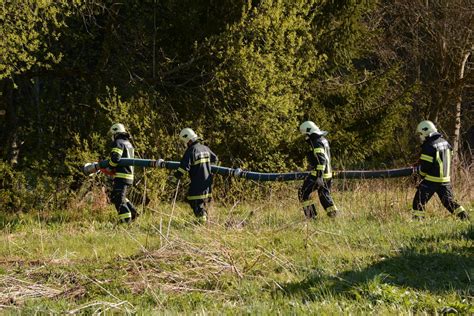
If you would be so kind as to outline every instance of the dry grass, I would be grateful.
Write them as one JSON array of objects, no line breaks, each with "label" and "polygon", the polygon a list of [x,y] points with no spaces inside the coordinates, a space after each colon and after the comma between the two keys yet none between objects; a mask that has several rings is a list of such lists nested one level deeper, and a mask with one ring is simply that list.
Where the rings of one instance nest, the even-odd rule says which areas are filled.
[{"label": "dry grass", "polygon": [[[251,193],[245,192],[225,202],[214,203],[210,211],[211,224],[203,226],[195,224],[191,211],[186,204],[178,203],[173,212],[171,203],[158,203],[148,206],[138,222],[130,226],[116,226],[109,223],[115,213],[110,207],[98,214],[83,210],[69,217],[54,213],[30,214],[4,219],[0,251],[0,308],[31,313],[149,313],[168,311],[172,313],[336,313],[437,313],[445,307],[452,307],[465,313],[472,312],[474,267],[469,257],[473,250],[472,225],[452,219],[435,198],[429,204],[427,221],[411,222],[409,209],[415,189],[408,179],[351,182],[335,182],[334,199],[344,213],[335,220],[328,219],[322,211],[317,222],[305,222],[296,195],[299,183],[267,185],[256,184],[268,197],[251,203]],[[472,192],[463,186],[455,185],[456,193],[467,207],[472,207]]]}]

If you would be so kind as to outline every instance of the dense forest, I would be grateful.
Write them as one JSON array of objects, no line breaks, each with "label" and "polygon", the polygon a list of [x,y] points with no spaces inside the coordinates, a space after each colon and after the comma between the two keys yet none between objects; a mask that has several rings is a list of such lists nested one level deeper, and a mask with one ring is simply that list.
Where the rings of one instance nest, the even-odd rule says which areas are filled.
[{"label": "dense forest", "polygon": [[176,136],[183,127],[190,127],[196,130],[219,157],[223,165],[275,172],[292,170],[302,166],[306,147],[297,127],[303,120],[310,119],[329,132],[335,168],[378,168],[406,166],[414,162],[419,144],[413,131],[421,119],[433,120],[455,148],[456,166],[465,167],[471,165],[474,114],[473,29],[474,6],[471,0],[380,0],[376,1],[332,0],[77,0],[1,0],[0,5],[0,194],[5,206],[16,209],[21,204],[16,198],[20,190],[76,190],[82,178],[77,166],[107,156],[109,141],[107,131],[113,122],[124,123],[131,132],[139,157],[178,160],[184,150]]}]

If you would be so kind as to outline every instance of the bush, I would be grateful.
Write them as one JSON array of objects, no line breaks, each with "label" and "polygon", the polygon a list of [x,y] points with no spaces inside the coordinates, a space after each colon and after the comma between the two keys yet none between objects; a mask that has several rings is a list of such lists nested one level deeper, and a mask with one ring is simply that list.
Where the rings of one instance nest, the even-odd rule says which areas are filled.
[{"label": "bush", "polygon": [[16,170],[7,163],[0,161],[0,178],[2,179],[0,183],[0,206],[4,211],[13,212],[29,211],[33,209],[42,210],[62,208],[66,206],[71,193],[70,186],[72,179],[71,177],[62,177],[54,178],[50,176],[42,174],[34,170],[28,170],[21,172]]}]

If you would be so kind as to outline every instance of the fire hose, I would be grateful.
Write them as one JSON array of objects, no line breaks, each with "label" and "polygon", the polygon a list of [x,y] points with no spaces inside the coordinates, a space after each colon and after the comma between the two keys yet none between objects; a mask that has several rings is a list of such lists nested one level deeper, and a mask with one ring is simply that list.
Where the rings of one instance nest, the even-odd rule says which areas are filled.
[{"label": "fire hose", "polygon": [[[265,173],[243,170],[239,168],[231,168],[214,165],[211,165],[211,172],[216,174],[225,175],[256,181],[288,181],[301,180],[307,177],[311,171],[301,172],[277,173]],[[416,167],[405,167],[405,168],[378,170],[339,170],[333,171],[333,178],[342,179],[363,179],[386,178],[405,177],[417,173]],[[179,166],[179,162],[173,161],[142,159],[137,159],[123,158],[118,162],[118,166],[130,166],[160,168],[165,168],[171,170],[176,170]],[[103,160],[99,162],[88,163],[83,166],[82,171],[87,175],[95,173],[109,166],[108,160]]]}]

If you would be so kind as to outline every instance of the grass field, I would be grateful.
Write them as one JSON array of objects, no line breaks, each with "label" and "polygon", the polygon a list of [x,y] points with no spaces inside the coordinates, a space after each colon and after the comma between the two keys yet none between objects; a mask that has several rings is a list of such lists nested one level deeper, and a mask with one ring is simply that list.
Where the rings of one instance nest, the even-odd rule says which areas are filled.
[{"label": "grass field", "polygon": [[[112,207],[100,209],[85,205],[68,211],[0,214],[0,308],[2,312],[27,314],[42,313],[96,313],[179,314],[184,313],[237,314],[349,314],[430,314],[455,312],[474,314],[474,229],[472,224],[455,219],[442,209],[436,196],[430,201],[426,221],[412,221],[408,212],[414,190],[413,186],[399,185],[394,187],[381,181],[334,191],[334,199],[343,211],[342,216],[333,220],[321,213],[318,221],[306,222],[296,200],[295,186],[291,186],[285,194],[275,189],[266,200],[252,201],[249,197],[228,205],[218,201],[212,205],[210,225],[195,225],[187,204],[178,203],[174,211],[170,202],[163,202],[147,208],[137,222],[130,225],[114,225],[115,211]],[[472,209],[472,192],[466,189],[456,195],[466,208]]]}]

